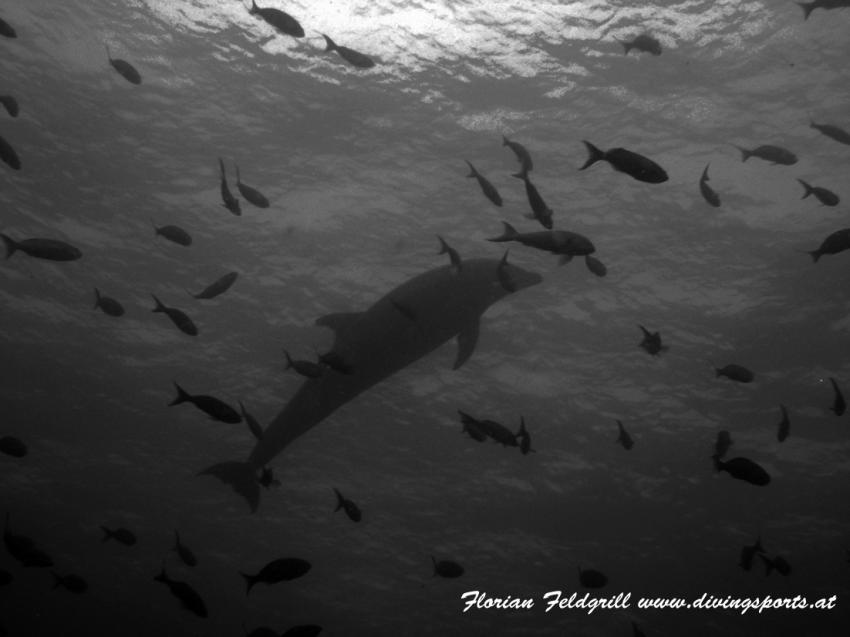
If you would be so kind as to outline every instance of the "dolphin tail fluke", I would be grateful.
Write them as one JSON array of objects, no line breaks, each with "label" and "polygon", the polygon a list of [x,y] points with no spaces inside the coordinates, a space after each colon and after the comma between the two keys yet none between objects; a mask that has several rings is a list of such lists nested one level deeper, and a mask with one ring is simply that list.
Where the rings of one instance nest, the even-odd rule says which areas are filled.
[{"label": "dolphin tail fluke", "polygon": [[605,159],[605,152],[586,140],[582,140],[588,151],[588,158],[584,164],[579,170],[583,170],[598,161]]},{"label": "dolphin tail fluke", "polygon": [[259,484],[256,479],[253,467],[248,462],[231,461],[215,464],[201,471],[198,475],[212,475],[233,488],[235,492],[244,497],[247,501],[252,513],[257,511],[260,497]]},{"label": "dolphin tail fluke", "polygon": [[5,246],[6,252],[6,260],[17,250],[17,246],[16,242],[5,234],[0,234],[0,239],[1,237]]}]

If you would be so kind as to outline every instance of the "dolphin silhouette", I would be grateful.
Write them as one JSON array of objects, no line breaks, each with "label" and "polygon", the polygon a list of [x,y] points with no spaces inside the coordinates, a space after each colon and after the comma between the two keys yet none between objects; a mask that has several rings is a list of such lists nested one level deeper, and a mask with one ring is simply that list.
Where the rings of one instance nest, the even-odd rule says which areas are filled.
[{"label": "dolphin silhouette", "polygon": [[[259,484],[255,475],[295,439],[322,421],[337,409],[374,385],[431,352],[453,337],[457,337],[458,349],[453,369],[461,367],[474,352],[478,338],[481,316],[489,306],[513,292],[542,282],[540,275],[496,259],[474,259],[463,262],[462,270],[446,265],[425,272],[396,287],[364,312],[330,314],[317,319],[315,324],[333,329],[336,337],[333,349],[355,370],[350,375],[330,371],[319,378],[306,380],[266,429],[246,461],[233,461],[216,464],[202,471],[198,475],[213,475],[229,485],[247,500],[253,513],[259,505]],[[414,321],[403,315],[395,308],[398,302],[411,309]]]}]

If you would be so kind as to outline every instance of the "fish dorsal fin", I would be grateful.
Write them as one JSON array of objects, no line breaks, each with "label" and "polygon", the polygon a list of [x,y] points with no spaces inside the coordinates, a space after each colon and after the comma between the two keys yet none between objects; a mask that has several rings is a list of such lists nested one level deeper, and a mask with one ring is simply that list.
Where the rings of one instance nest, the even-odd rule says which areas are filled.
[{"label": "fish dorsal fin", "polygon": [[457,356],[452,369],[458,370],[472,355],[476,347],[480,330],[480,320],[477,316],[474,321],[463,328],[459,333],[457,337],[458,349]]},{"label": "fish dorsal fin", "polygon": [[359,322],[363,314],[362,312],[342,312],[328,314],[316,319],[315,325],[320,326],[327,327],[333,330],[336,335],[336,344],[344,339],[346,334]]}]

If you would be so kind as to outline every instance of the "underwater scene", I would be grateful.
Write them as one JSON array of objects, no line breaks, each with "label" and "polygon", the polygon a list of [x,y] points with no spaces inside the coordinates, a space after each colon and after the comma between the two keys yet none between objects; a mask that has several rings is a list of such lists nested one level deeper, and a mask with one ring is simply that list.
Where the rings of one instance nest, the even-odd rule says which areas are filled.
[{"label": "underwater scene", "polygon": [[739,0],[571,1],[441,0],[0,0],[0,516],[0,636],[99,635],[398,637],[841,637],[850,634],[850,158],[850,0]]}]

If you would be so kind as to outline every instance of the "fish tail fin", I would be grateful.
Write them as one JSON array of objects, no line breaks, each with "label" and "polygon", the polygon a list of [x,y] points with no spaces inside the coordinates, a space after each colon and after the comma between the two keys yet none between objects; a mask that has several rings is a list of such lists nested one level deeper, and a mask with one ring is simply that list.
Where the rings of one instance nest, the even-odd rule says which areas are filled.
[{"label": "fish tail fin", "polygon": [[151,294],[156,304],[156,307],[151,311],[156,312],[162,312],[165,310],[165,306],[162,303],[155,295]]},{"label": "fish tail fin", "polygon": [[450,249],[448,245],[445,241],[440,235],[436,235],[436,236],[440,242],[440,251],[437,253],[438,255],[448,253]]},{"label": "fish tail fin", "polygon": [[337,47],[336,43],[329,37],[325,34],[321,34],[324,38],[326,42],[326,48],[325,50],[326,52],[335,50]]},{"label": "fish tail fin", "polygon": [[287,350],[284,349],[284,353],[286,360],[286,365],[285,369],[287,370],[293,367],[293,362]]},{"label": "fish tail fin", "polygon": [[221,177],[225,179],[226,173],[225,167],[221,157],[219,157],[218,160],[219,161]]},{"label": "fish tail fin", "polygon": [[338,501],[337,505],[333,512],[335,512],[343,508],[344,504],[343,497],[341,493],[338,489],[334,488],[333,489],[337,497]]},{"label": "fish tail fin", "polygon": [[475,419],[468,414],[458,409],[458,413],[461,419],[461,421],[464,425],[468,425],[476,423]]},{"label": "fish tail fin", "polygon": [[509,141],[507,137],[504,135],[503,134],[503,139],[502,146],[506,146],[509,145]]},{"label": "fish tail fin", "polygon": [[243,573],[240,571],[240,575],[245,579],[246,583],[246,596],[249,595],[251,590],[257,581],[256,577],[248,574]]},{"label": "fish tail fin", "polygon": [[752,155],[752,152],[742,147],[735,145],[734,146],[741,152],[742,158],[742,162],[746,162]]},{"label": "fish tail fin", "polygon": [[102,542],[105,542],[114,537],[114,532],[105,526],[101,525],[101,527],[100,527],[104,534],[103,539],[102,537]]},{"label": "fish tail fin", "polygon": [[511,176],[526,181],[528,178],[528,169],[527,165],[523,164],[519,173],[512,173]]},{"label": "fish tail fin", "polygon": [[190,400],[191,396],[175,381],[173,382],[177,391],[177,397],[168,405],[171,406],[176,405]]},{"label": "fish tail fin", "polygon": [[432,577],[437,575],[438,572],[437,567],[437,562],[433,555],[430,555],[433,567],[433,572]]},{"label": "fish tail fin", "polygon": [[108,44],[104,43],[104,44],[108,59],[111,61],[112,60],[111,56],[111,52],[109,48]]},{"label": "fish tail fin", "polygon": [[807,20],[810,14],[816,7],[816,2],[802,3],[798,2],[797,4],[801,7],[804,13],[804,20]]},{"label": "fish tail fin", "polygon": [[710,180],[708,175],[708,171],[710,164],[710,163],[706,164],[706,165],[702,174],[701,180],[705,182],[711,181]]},{"label": "fish tail fin", "polygon": [[470,173],[467,176],[467,178],[473,178],[477,176],[477,172],[473,165],[467,160],[463,160],[469,165],[470,169]]},{"label": "fish tail fin", "polygon": [[255,0],[252,0],[252,6],[248,9],[250,14],[254,14],[258,12],[260,10],[259,9],[256,4]]},{"label": "fish tail fin", "polygon": [[101,296],[99,292],[98,288],[95,287],[94,289],[96,296],[95,304],[93,309],[97,309],[100,306],[101,302]]},{"label": "fish tail fin", "polygon": [[500,236],[488,239],[488,241],[497,242],[502,242],[514,240],[519,234],[513,226],[507,222],[503,221],[503,232]]},{"label": "fish tail fin", "polygon": [[598,161],[604,160],[605,154],[603,151],[591,143],[585,140],[582,140],[588,151],[588,158],[584,164],[579,170],[583,170]]},{"label": "fish tail fin", "polygon": [[712,457],[712,458],[714,465],[715,471],[719,472],[720,471],[722,470],[722,466],[720,458],[720,455],[715,453]]},{"label": "fish tail fin", "polygon": [[241,183],[240,171],[238,165],[235,161],[234,164],[236,176],[236,180],[237,184]]},{"label": "fish tail fin", "polygon": [[61,578],[55,571],[51,570],[50,572],[54,579],[54,584],[52,588],[54,590],[62,585],[62,580]]},{"label": "fish tail fin", "polygon": [[774,569],[775,566],[774,561],[764,555],[759,555],[765,565],[765,576],[769,576]]},{"label": "fish tail fin", "polygon": [[13,253],[17,250],[17,246],[16,242],[5,234],[0,233],[0,237],[5,245],[6,251],[6,259],[12,256]]},{"label": "fish tail fin", "polygon": [[163,559],[160,573],[152,578],[156,581],[161,582],[167,582],[168,578],[167,573],[165,569],[165,564]]},{"label": "fish tail fin", "polygon": [[617,40],[624,48],[624,55],[627,55],[630,51],[633,46],[632,43],[617,39]]},{"label": "fish tail fin", "polygon": [[259,486],[252,466],[248,462],[230,461],[213,465],[201,471],[198,475],[212,475],[230,486],[239,494],[245,498],[252,512],[256,512],[259,504],[260,495]]},{"label": "fish tail fin", "polygon": [[812,186],[804,180],[797,178],[797,181],[804,187],[805,191],[801,199],[804,199],[809,196],[813,194],[814,190]]},{"label": "fish tail fin", "polygon": [[813,251],[806,251],[806,253],[810,255],[812,257],[813,263],[817,263],[819,259],[822,255],[820,251],[821,250],[815,250]]}]

